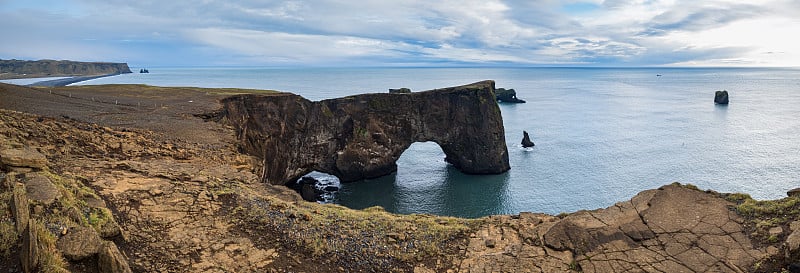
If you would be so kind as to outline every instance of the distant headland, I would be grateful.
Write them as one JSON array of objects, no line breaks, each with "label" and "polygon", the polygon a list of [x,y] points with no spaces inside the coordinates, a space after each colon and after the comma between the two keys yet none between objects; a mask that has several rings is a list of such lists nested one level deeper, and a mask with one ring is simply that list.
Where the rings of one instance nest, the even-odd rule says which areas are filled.
[{"label": "distant headland", "polygon": [[0,59],[0,79],[13,79],[26,78],[49,77],[64,77],[87,76],[114,75],[128,73],[132,73],[127,63],[95,62],[82,62],[63,60],[40,60],[36,61],[20,60],[4,60]]}]

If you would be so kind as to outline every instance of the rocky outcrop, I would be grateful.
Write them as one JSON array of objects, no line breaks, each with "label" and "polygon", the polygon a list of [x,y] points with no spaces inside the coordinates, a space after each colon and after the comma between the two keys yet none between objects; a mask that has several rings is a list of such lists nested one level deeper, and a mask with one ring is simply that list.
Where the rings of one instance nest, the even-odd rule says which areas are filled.
[{"label": "rocky outcrop", "polygon": [[37,232],[33,229],[37,222],[33,219],[29,219],[25,230],[22,234],[22,245],[20,251],[20,261],[22,265],[23,272],[27,273],[36,272],[39,265],[39,256],[41,251]]},{"label": "rocky outcrop", "polygon": [[729,208],[734,204],[714,194],[674,184],[654,190],[643,191],[631,199],[605,209],[572,213],[562,219],[544,214],[522,213],[518,216],[491,216],[489,224],[471,236],[465,259],[461,264],[460,272],[695,272],[750,272],[754,263],[768,257],[768,251],[753,244],[745,231],[745,219]]},{"label": "rocky outcrop", "polygon": [[727,91],[725,90],[721,91],[716,91],[714,100],[715,104],[728,104],[729,102],[729,96]]},{"label": "rocky outcrop", "polygon": [[28,198],[25,192],[25,188],[23,184],[16,183],[12,191],[12,211],[15,221],[15,225],[17,233],[22,234],[27,227],[30,216]]},{"label": "rocky outcrop", "polygon": [[526,148],[535,146],[535,145],[530,139],[529,134],[525,131],[523,131],[523,138],[521,142],[521,145]]},{"label": "rocky outcrop", "polygon": [[17,60],[0,60],[0,79],[5,78],[25,77],[62,76],[78,76],[99,75],[114,74],[131,73],[130,69],[126,63],[85,62],[46,60],[33,61]]},{"label": "rocky outcrop", "polygon": [[26,148],[6,149],[0,151],[0,167],[2,167],[19,171],[21,169],[43,169],[47,163],[47,159],[45,156],[34,149],[25,147]]},{"label": "rocky outcrop", "polygon": [[468,85],[407,94],[366,94],[313,102],[294,94],[256,95],[238,95],[222,100],[223,108],[221,115],[225,121],[235,128],[242,150],[263,159],[262,180],[271,184],[286,184],[312,171],[318,171],[331,174],[346,182],[382,176],[395,171],[398,158],[414,142],[432,141],[439,144],[446,156],[445,160],[465,173],[478,174],[493,174],[505,172],[510,168],[501,114],[498,106],[495,102],[493,81],[484,81]]},{"label": "rocky outcrop", "polygon": [[497,101],[501,102],[514,103],[526,103],[526,101],[517,98],[516,96],[516,92],[514,89],[510,89],[498,88],[495,91]]},{"label": "rocky outcrop", "polygon": [[98,268],[100,272],[115,273],[128,273],[132,272],[130,267],[125,256],[119,251],[118,247],[113,243],[108,241],[104,241],[98,253]]},{"label": "rocky outcrop", "polygon": [[48,177],[35,173],[26,174],[25,185],[26,192],[29,199],[45,205],[50,205],[61,196],[61,194],[57,186],[56,187]]},{"label": "rocky outcrop", "polygon": [[95,230],[91,228],[83,227],[70,228],[66,235],[63,236],[58,240],[56,245],[58,249],[64,257],[72,261],[77,261],[85,259],[97,254],[99,252],[103,242]]},{"label": "rocky outcrop", "polygon": [[407,88],[399,88],[397,89],[389,89],[389,93],[410,93],[412,92],[411,89]]}]

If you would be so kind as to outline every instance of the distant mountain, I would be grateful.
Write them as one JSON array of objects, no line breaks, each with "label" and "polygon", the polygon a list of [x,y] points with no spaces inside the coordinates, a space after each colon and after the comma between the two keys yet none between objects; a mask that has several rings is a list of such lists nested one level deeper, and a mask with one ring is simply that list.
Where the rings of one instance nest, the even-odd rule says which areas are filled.
[{"label": "distant mountain", "polygon": [[35,61],[15,60],[0,60],[0,79],[26,78],[41,77],[76,76],[88,76],[114,74],[132,73],[127,63],[91,62],[81,62],[62,60],[41,60]]}]

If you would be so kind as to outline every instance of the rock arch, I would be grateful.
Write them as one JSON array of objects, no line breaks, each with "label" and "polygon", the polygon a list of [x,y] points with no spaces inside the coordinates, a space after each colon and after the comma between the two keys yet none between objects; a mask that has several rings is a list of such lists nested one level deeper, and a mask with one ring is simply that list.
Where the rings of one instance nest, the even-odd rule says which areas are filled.
[{"label": "rock arch", "polygon": [[399,93],[365,94],[313,102],[294,94],[284,93],[265,95],[238,95],[222,100],[223,107],[221,115],[223,121],[235,127],[241,149],[245,152],[260,157],[263,161],[262,181],[272,184],[286,184],[314,170],[335,175],[344,182],[382,176],[397,170],[396,160],[414,142],[433,141],[441,147],[446,156],[446,161],[465,173],[478,174],[493,174],[505,172],[510,168],[501,114],[495,99],[493,81],[484,81],[468,85],[411,93]]}]

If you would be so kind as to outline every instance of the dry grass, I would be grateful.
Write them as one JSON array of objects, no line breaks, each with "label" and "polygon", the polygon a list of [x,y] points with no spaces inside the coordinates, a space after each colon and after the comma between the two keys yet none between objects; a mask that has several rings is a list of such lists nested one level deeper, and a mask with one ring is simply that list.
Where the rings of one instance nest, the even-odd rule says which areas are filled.
[{"label": "dry grass", "polygon": [[18,235],[15,227],[10,205],[13,193],[9,190],[4,192],[0,193],[0,257],[7,257],[10,255],[11,249],[16,246]]}]

